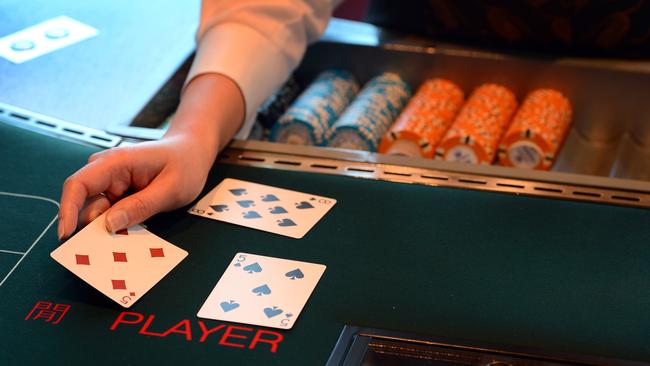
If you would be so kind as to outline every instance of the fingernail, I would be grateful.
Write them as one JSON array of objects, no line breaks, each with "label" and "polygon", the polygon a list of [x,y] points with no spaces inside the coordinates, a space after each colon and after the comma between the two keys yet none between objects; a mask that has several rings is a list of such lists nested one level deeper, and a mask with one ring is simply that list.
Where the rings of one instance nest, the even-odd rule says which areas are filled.
[{"label": "fingernail", "polygon": [[57,231],[57,235],[59,240],[63,239],[64,229],[63,221],[60,219],[59,219]]},{"label": "fingernail", "polygon": [[109,232],[114,233],[119,230],[126,228],[128,222],[128,218],[126,212],[119,210],[115,211],[112,211],[107,215],[106,220],[106,227]]}]

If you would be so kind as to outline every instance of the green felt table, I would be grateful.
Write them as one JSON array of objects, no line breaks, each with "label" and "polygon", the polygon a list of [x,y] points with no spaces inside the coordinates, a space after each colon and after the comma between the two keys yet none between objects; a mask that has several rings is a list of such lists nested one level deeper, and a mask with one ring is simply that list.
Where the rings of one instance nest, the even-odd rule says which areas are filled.
[{"label": "green felt table", "polygon": [[[346,177],[226,165],[215,166],[205,190],[211,188],[226,176],[336,198],[339,203],[302,239],[298,240],[189,215],[184,209],[156,216],[147,222],[152,232],[190,252],[184,261],[130,309],[126,311],[53,261],[48,254],[59,245],[53,221],[63,179],[84,164],[93,149],[0,124],[0,278],[7,278],[0,287],[0,363],[5,364],[79,364],[206,363],[248,365],[321,365],[327,360],[344,325],[349,324],[535,348],[543,351],[575,353],[650,361],[650,210],[518,196],[497,193],[373,181]],[[324,264],[328,267],[292,330],[280,330],[197,319],[196,313],[236,252],[245,252]],[[59,324],[26,317],[38,301],[71,306]],[[205,337],[203,328],[215,330]]]}]

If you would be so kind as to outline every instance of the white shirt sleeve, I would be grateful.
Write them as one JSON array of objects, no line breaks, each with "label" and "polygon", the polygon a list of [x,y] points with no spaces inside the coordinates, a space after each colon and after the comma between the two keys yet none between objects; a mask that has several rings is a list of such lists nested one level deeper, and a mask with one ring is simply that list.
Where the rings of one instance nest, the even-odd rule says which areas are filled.
[{"label": "white shirt sleeve", "polygon": [[202,0],[200,27],[197,33],[197,52],[187,79],[186,84],[198,75],[206,73],[220,73],[232,79],[239,87],[243,95],[245,104],[245,116],[244,123],[235,137],[243,139],[247,137],[254,123],[258,108],[266,98],[278,89],[300,62],[305,52],[307,44],[318,39],[325,29],[334,8],[342,0]]}]

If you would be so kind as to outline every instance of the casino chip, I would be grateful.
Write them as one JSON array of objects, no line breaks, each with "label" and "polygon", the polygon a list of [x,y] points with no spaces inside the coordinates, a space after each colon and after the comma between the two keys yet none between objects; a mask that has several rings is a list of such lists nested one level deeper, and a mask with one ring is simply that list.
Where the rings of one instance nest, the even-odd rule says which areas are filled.
[{"label": "casino chip", "polygon": [[398,75],[394,73],[386,72],[370,80],[364,87],[357,97],[336,122],[329,131],[328,146],[377,152],[380,139],[393,122],[408,100],[411,94],[409,85]]},{"label": "casino chip", "polygon": [[292,102],[296,99],[300,92],[300,87],[295,78],[292,75],[283,86],[263,103],[258,110],[257,120],[264,129],[270,129],[282,115],[288,109]]},{"label": "casino chip", "polygon": [[420,157],[433,158],[434,150],[452,123],[464,100],[464,93],[459,87],[450,81],[443,79],[430,79],[425,81],[400,115],[395,123],[383,137],[378,152],[413,157]]},{"label": "casino chip", "polygon": [[304,145],[324,145],[326,141],[326,135],[332,125],[354,97],[359,88],[358,84],[350,73],[340,70],[329,70],[320,74],[297,99],[293,105],[281,116],[271,131],[270,140],[276,142]]},{"label": "casino chip", "polygon": [[508,124],[517,106],[517,102],[513,93],[503,86],[492,84],[485,84],[476,88],[461,110],[440,144],[435,153],[436,159],[441,159],[475,164],[479,163],[486,164],[491,164],[495,157],[498,143]]},{"label": "casino chip", "polygon": [[248,137],[247,139],[249,140],[253,140],[262,141],[264,138],[264,128],[260,122],[259,120],[256,120],[252,127]]},{"label": "casino chip", "polygon": [[538,89],[529,94],[516,114],[511,125],[505,134],[499,145],[499,164],[506,166],[511,166],[544,170],[550,169],[556,157],[558,151],[570,127],[572,115],[571,103],[560,92],[550,89]]}]

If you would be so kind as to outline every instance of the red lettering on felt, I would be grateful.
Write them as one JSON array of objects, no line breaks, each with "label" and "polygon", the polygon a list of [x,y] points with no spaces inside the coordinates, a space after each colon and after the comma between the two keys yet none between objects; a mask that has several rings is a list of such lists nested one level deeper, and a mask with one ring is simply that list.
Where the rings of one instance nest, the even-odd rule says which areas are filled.
[{"label": "red lettering on felt", "polygon": [[[186,319],[187,320],[183,320],[173,327],[166,331],[167,332],[162,333],[162,336],[165,337],[171,333],[175,333],[184,334],[187,341],[191,341],[192,339],[191,328],[190,321]],[[182,327],[184,329],[179,329]]]},{"label": "red lettering on felt", "polygon": [[155,315],[151,314],[153,315],[149,315],[149,316],[138,333],[143,335],[147,335],[160,337],[164,337],[164,334],[161,333],[149,332],[147,330],[150,325],[155,317]]},{"label": "red lettering on felt", "polygon": [[[119,324],[137,324],[144,320],[144,316],[141,314],[136,312],[122,311],[124,312],[120,313],[112,325],[111,324],[110,330],[115,330]],[[136,320],[125,320],[126,315],[127,316],[132,316],[136,317]]]},{"label": "red lettering on felt", "polygon": [[38,301],[32,309],[25,318],[25,320],[31,319],[34,320],[38,319],[42,319],[46,322],[49,322],[53,325],[60,323],[62,319],[66,314],[70,310],[71,306],[66,304],[54,304],[50,302],[42,301]]},{"label": "red lettering on felt", "polygon": [[[110,327],[111,332],[115,330],[122,324],[130,325],[143,324],[137,333],[143,335],[161,337],[165,337],[171,333],[175,333],[184,335],[187,341],[192,341],[191,321],[186,319],[181,321],[163,333],[157,333],[148,330],[155,318],[154,314],[148,315],[145,321],[145,315],[137,312],[127,311],[123,311],[117,317]],[[237,348],[246,348],[245,344],[235,343],[229,341],[235,339],[246,340],[250,338],[249,335],[235,333],[236,331],[251,332],[255,330],[255,328],[231,325],[221,324],[209,329],[203,321],[197,320],[202,333],[199,342],[203,344],[210,335],[224,329],[224,333],[219,340],[219,345]],[[257,329],[247,349],[254,349],[261,343],[265,343],[270,345],[270,352],[276,353],[280,343],[284,340],[283,334],[273,331]]]},{"label": "red lettering on felt", "polygon": [[[258,343],[267,343],[271,344],[271,352],[276,353],[279,343],[283,341],[283,335],[277,332],[258,329],[254,337],[249,346],[249,349],[254,349]],[[261,338],[263,334],[273,335],[276,339],[267,339]]]},{"label": "red lettering on felt", "polygon": [[237,334],[233,334],[232,331],[233,329],[245,331],[249,332],[253,330],[252,328],[237,326],[229,325],[226,329],[219,342],[220,345],[229,346],[239,348],[244,348],[246,345],[234,343],[230,343],[226,340],[229,338],[247,339],[248,337],[243,335]]},{"label": "red lettering on felt", "polygon": [[209,335],[220,330],[221,328],[225,327],[225,324],[222,324],[210,329],[207,329],[207,328],[203,322],[199,320],[198,323],[201,329],[202,333],[202,335],[199,341],[201,343],[202,343],[206,340]]}]

